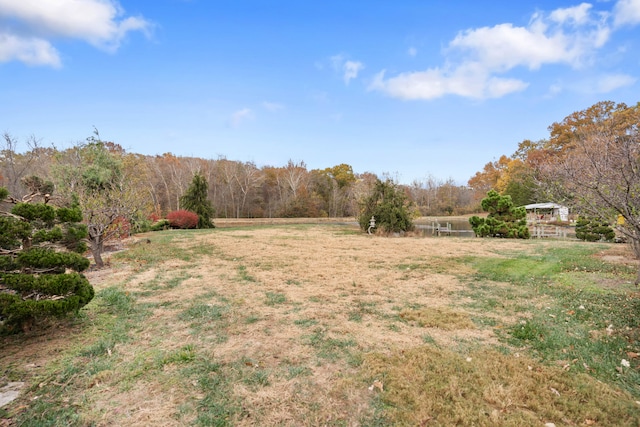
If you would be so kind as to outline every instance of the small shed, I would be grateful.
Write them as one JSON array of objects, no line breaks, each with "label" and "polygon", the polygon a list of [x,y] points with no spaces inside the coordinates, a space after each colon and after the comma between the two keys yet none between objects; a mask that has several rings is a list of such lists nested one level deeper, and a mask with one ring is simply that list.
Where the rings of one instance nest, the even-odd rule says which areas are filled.
[{"label": "small shed", "polygon": [[526,205],[524,206],[527,212],[527,216],[529,220],[543,220],[549,221],[554,220],[565,221],[569,221],[569,208],[559,204],[550,202],[546,203],[538,203]]}]

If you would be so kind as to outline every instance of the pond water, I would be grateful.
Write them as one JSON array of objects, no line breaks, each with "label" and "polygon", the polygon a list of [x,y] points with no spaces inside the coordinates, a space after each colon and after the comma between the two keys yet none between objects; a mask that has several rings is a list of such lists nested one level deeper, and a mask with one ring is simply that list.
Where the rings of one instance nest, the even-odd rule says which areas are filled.
[{"label": "pond water", "polygon": [[416,230],[420,232],[425,236],[437,236],[439,231],[441,236],[476,237],[467,218],[447,218],[437,219],[433,219],[426,219],[420,220],[415,223]]}]

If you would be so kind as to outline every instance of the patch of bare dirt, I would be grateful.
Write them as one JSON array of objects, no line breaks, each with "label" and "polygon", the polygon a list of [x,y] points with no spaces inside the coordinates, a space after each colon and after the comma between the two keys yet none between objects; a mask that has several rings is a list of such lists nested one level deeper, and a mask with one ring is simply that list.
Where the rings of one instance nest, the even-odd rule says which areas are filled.
[{"label": "patch of bare dirt", "polygon": [[622,264],[627,265],[638,265],[638,260],[632,250],[629,244],[617,244],[611,246],[606,250],[601,252],[597,255],[605,261],[609,262]]}]

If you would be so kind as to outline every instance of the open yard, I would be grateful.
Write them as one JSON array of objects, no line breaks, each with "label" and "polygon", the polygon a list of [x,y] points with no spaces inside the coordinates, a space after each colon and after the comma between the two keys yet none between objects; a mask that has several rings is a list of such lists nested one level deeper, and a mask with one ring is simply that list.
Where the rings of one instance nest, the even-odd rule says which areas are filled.
[{"label": "open yard", "polygon": [[10,382],[25,382],[19,398],[0,410],[0,426],[174,426],[189,425],[212,426],[388,426],[471,426],[640,426],[640,298],[633,284],[637,265],[626,246],[551,240],[500,240],[496,239],[368,236],[349,224],[277,224],[208,230],[170,231],[136,236],[126,250],[110,255],[108,269],[88,273],[97,295],[76,319],[51,324],[43,331],[0,338],[0,387]]}]

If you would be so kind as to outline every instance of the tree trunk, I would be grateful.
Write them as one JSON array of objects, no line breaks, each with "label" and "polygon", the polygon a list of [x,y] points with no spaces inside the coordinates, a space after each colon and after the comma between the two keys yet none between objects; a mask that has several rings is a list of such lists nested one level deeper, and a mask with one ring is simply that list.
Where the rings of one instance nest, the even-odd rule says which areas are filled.
[{"label": "tree trunk", "polygon": [[[631,238],[631,245],[636,258],[640,260],[640,239],[633,238],[634,236],[632,237]],[[640,283],[640,266],[639,264],[637,275],[635,282],[636,288]]]},{"label": "tree trunk", "polygon": [[104,263],[101,255],[103,251],[103,241],[100,236],[96,236],[91,239],[91,251],[97,268],[104,268]]}]

